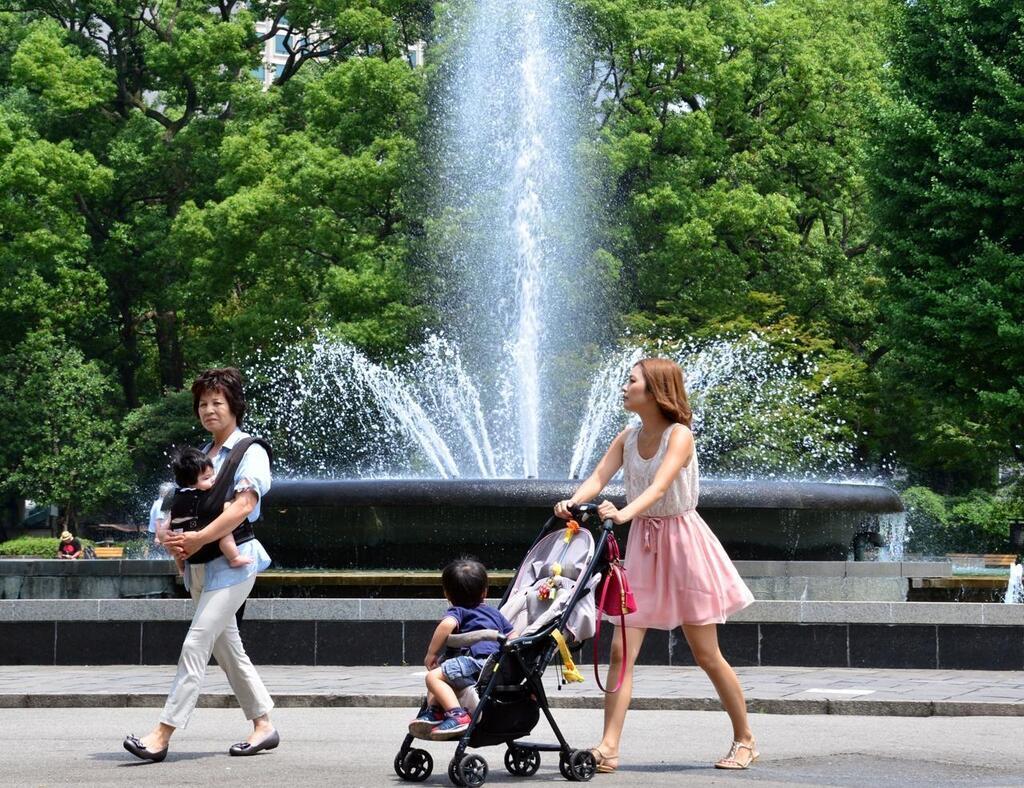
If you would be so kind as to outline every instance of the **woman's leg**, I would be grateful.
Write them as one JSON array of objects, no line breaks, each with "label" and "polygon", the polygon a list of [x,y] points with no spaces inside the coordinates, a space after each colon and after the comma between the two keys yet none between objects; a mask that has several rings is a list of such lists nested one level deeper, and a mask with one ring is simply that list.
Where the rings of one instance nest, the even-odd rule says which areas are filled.
[{"label": "woman's leg", "polygon": [[[697,625],[689,625],[683,624],[682,629],[697,665],[705,671],[714,686],[733,727],[733,740],[748,745],[753,743],[753,735],[750,729],[743,690],[736,674],[720,652],[717,636],[717,624]],[[741,759],[746,760],[747,753],[743,750]]]},{"label": "woman's leg", "polygon": [[605,686],[613,686],[618,679],[623,662],[625,658],[625,673],[618,692],[604,694],[604,729],[601,742],[598,747],[600,758],[614,761],[618,756],[621,735],[627,710],[631,701],[634,664],[646,633],[646,629],[626,627],[626,653],[624,654],[620,628],[616,626],[613,631],[610,662]]},{"label": "woman's leg", "polygon": [[[274,730],[268,714],[274,705],[272,699],[245,650],[238,629],[236,616],[232,615],[230,620],[214,644],[212,653],[218,664],[222,668],[246,718],[253,722],[253,730],[247,740],[252,744],[257,744]],[[239,604],[245,601],[244,597]]]},{"label": "woman's leg", "polygon": [[[197,703],[208,663],[217,640],[227,627],[235,625],[235,614],[250,592],[255,581],[253,577],[242,583],[213,591],[203,591],[199,594],[195,615],[182,647],[177,673],[160,719],[160,726],[150,736],[159,735],[158,731],[185,727]],[[201,584],[196,582],[198,573],[192,568],[191,584],[194,596]],[[149,735],[142,742],[149,748]]]}]

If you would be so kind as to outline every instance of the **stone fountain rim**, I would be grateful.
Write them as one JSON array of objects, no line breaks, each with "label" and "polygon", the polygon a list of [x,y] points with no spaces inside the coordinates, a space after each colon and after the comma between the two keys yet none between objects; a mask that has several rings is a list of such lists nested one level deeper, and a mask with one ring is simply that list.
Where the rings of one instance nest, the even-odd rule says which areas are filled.
[{"label": "stone fountain rim", "polygon": [[[276,481],[267,498],[269,505],[318,507],[347,506],[403,506],[550,507],[554,501],[569,497],[579,484],[579,480],[539,479],[449,479],[389,478],[385,479],[285,479]],[[904,512],[900,496],[888,486],[873,484],[827,482],[703,479],[700,488],[700,509],[765,509],[843,511],[887,514]],[[613,501],[625,500],[621,483],[608,486],[605,497]]]}]

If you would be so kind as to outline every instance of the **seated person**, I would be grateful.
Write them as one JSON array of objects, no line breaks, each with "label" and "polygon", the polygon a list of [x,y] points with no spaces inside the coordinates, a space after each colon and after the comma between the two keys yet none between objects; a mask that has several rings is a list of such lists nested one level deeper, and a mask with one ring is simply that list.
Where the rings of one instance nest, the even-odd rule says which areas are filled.
[{"label": "seated person", "polygon": [[63,531],[61,535],[57,551],[57,558],[62,559],[81,559],[83,556],[83,549],[79,540],[68,531]]},{"label": "seated person", "polygon": [[[171,530],[197,530],[208,523],[198,523],[198,506],[201,496],[213,486],[215,478],[212,460],[203,452],[194,448],[186,448],[179,451],[173,456],[171,466],[177,485],[174,495],[164,499],[164,528]],[[217,542],[221,552],[233,568],[250,564],[252,559],[241,555],[232,534],[228,533]],[[183,572],[184,564],[183,559],[175,558],[179,572]],[[224,509],[230,503],[225,502]]]},{"label": "seated person", "polygon": [[480,562],[472,559],[458,559],[445,566],[442,575],[442,587],[446,598],[451,605],[435,629],[425,656],[427,699],[418,716],[409,726],[410,732],[418,737],[445,740],[457,738],[470,726],[471,718],[469,712],[459,704],[457,693],[475,684],[488,657],[499,650],[499,644],[493,640],[479,641],[460,653],[440,661],[450,634],[492,629],[509,636],[513,626],[498,610],[484,603],[488,588],[487,570]]}]

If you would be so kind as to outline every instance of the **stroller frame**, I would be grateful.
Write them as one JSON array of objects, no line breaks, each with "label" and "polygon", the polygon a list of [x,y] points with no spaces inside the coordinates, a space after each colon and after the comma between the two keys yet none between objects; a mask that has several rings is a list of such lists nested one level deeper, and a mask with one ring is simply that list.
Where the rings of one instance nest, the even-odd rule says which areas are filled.
[{"label": "stroller frame", "polygon": [[[570,600],[561,611],[536,632],[509,640],[499,636],[499,651],[482,673],[477,685],[479,699],[468,728],[460,737],[448,769],[449,780],[456,786],[474,788],[485,783],[488,771],[487,761],[479,754],[466,754],[466,749],[505,743],[507,747],[504,759],[506,770],[514,776],[532,776],[540,767],[540,752],[559,752],[559,772],[569,781],[589,781],[596,772],[596,761],[591,750],[572,748],[563,735],[551,712],[542,679],[545,670],[555,656],[557,645],[551,635],[555,629],[560,629],[574,608],[589,591],[588,585],[595,572],[605,570],[605,546],[614,524],[606,519],[596,530],[594,557],[578,577]],[[486,707],[492,704],[497,693],[504,691],[531,697],[543,713],[557,740],[557,744],[522,741],[515,736],[474,738]],[[404,780],[417,783],[426,780],[433,771],[433,757],[424,749],[411,747],[416,738],[408,733],[394,760],[394,771]],[[583,504],[572,509],[573,516],[583,527],[597,521],[597,505]],[[526,556],[546,536],[558,527],[563,527],[564,521],[551,515],[527,551]],[[510,668],[524,679],[515,685],[501,685],[500,680]],[[502,607],[508,601],[515,581],[507,586],[501,602]],[[548,645],[525,658],[524,653],[546,640]],[[517,568],[516,578],[523,567],[524,559]]]}]

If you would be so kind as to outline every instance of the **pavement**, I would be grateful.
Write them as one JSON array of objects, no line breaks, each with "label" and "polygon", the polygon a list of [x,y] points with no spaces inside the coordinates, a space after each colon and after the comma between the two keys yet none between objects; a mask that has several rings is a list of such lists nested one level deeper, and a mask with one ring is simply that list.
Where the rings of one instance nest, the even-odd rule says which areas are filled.
[{"label": "pavement", "polygon": [[[227,746],[245,737],[248,728],[238,709],[200,709],[172,739],[168,758],[158,765],[139,761],[122,749],[121,741],[129,731],[141,735],[154,726],[158,712],[152,709],[0,709],[0,784],[6,786],[219,786],[276,786],[403,787],[392,767],[411,713],[406,709],[287,708],[274,710],[273,721],[281,736],[281,746],[251,758],[229,758]],[[618,773],[593,777],[594,788],[626,786],[730,786],[756,782],[758,786],[809,785],[860,786],[1019,786],[1024,784],[1024,764],[1017,755],[1018,743],[1024,740],[1024,718],[962,717],[900,717],[751,715],[750,721],[762,757],[746,772],[715,771],[710,763],[725,754],[731,737],[728,719],[723,712],[635,711],[627,715]],[[558,758],[543,752],[539,771],[531,778],[513,778],[504,770],[504,745],[470,751],[488,761],[487,786],[567,785],[558,772]],[[554,715],[571,748],[594,746],[601,732],[601,711],[588,709],[560,709]],[[448,786],[447,771],[454,744],[426,742],[421,746],[432,755],[433,771],[423,786]],[[543,720],[529,737],[531,741],[552,742],[554,738]]]},{"label": "pavement", "polygon": [[[1024,671],[917,670],[778,667],[737,667],[751,713],[925,717],[936,716],[965,717],[970,716],[1024,717]],[[0,709],[100,707],[161,707],[176,669],[172,666],[0,666]],[[278,707],[319,707],[416,708],[423,694],[423,669],[412,666],[387,667],[257,666]],[[694,667],[637,666],[632,709],[667,711],[721,710],[718,700],[704,672]],[[604,698],[593,678],[593,666],[582,665],[585,683],[558,686],[555,667],[545,673],[545,683],[552,708],[600,709]],[[213,666],[208,673],[200,706],[211,708],[237,708],[223,673]]]}]

